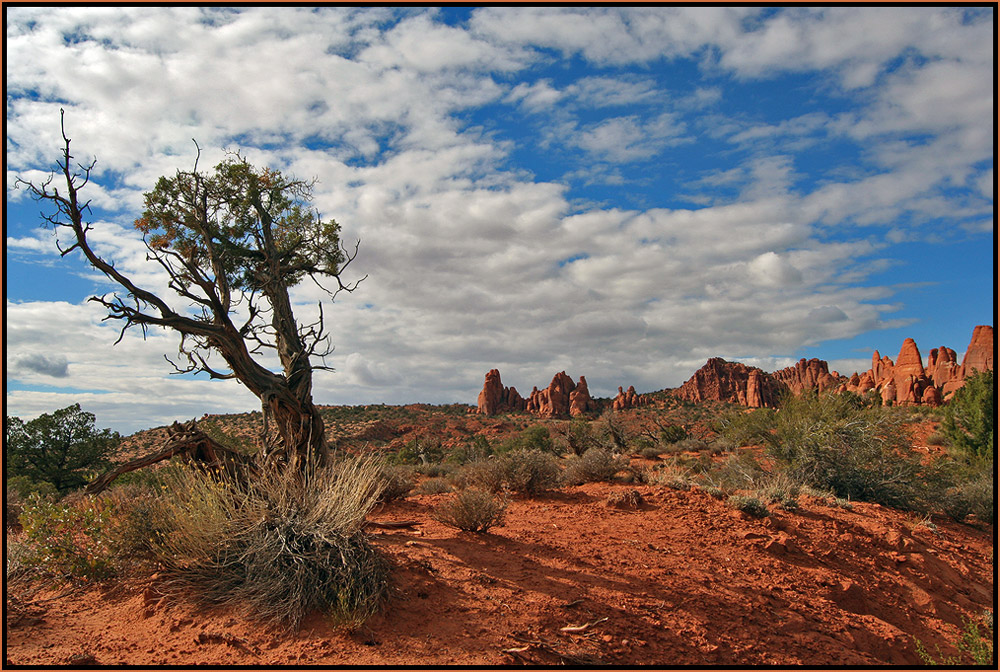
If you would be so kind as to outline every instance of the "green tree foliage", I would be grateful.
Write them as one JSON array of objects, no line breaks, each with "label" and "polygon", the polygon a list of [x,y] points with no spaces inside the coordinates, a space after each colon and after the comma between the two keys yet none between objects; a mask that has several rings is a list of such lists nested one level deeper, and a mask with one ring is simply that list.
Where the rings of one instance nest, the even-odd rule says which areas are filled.
[{"label": "green tree foliage", "polygon": [[110,466],[110,459],[120,443],[120,435],[108,429],[95,429],[95,415],[82,410],[78,403],[26,422],[17,417],[6,417],[5,450],[6,468],[9,476],[23,476],[36,483],[49,483],[62,494],[86,484],[94,471]]},{"label": "green tree foliage", "polygon": [[940,431],[949,439],[951,445],[973,460],[981,459],[990,460],[994,458],[994,446],[996,407],[994,376],[993,371],[984,371],[967,378],[963,387],[958,390],[944,409],[945,415]]}]

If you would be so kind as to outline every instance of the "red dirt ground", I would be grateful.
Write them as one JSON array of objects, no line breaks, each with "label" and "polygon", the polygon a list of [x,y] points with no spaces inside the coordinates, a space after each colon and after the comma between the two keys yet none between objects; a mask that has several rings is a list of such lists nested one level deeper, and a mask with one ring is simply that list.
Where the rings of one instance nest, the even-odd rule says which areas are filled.
[{"label": "red dirt ground", "polygon": [[[36,604],[34,617],[8,625],[5,659],[7,665],[364,665],[501,665],[508,664],[715,665],[920,665],[913,640],[952,656],[962,618],[994,606],[993,533],[936,517],[934,530],[916,517],[863,502],[846,511],[804,495],[796,512],[775,511],[766,519],[750,518],[700,490],[682,491],[654,485],[588,484],[509,503],[506,525],[481,536],[453,530],[430,518],[432,507],[450,495],[414,495],[389,505],[372,517],[380,521],[418,519],[416,530],[376,531],[374,540],[396,564],[394,592],[385,612],[355,631],[333,628],[319,615],[311,617],[297,635],[266,628],[224,611],[197,611],[189,606],[163,603],[151,586],[94,586]],[[637,490],[646,503],[637,509],[618,509],[605,503],[611,492]],[[562,631],[565,626],[588,626],[577,633]]]}]

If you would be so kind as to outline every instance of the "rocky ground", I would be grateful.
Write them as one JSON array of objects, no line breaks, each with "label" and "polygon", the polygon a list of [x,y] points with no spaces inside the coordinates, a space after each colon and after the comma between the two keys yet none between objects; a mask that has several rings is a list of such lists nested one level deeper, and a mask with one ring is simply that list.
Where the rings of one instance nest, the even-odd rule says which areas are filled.
[{"label": "rocky ground", "polygon": [[[579,664],[642,665],[919,665],[915,637],[929,650],[952,654],[962,619],[994,606],[993,532],[937,518],[930,520],[861,502],[848,511],[804,495],[796,512],[775,511],[765,519],[750,518],[702,491],[602,483],[565,488],[529,499],[517,497],[510,503],[505,525],[480,535],[450,529],[430,518],[433,507],[448,495],[411,495],[374,513],[376,521],[418,520],[412,530],[379,530],[373,537],[395,565],[394,593],[384,612],[357,630],[338,629],[314,615],[297,634],[266,628],[225,611],[198,611],[186,604],[167,604],[156,592],[156,582],[95,585],[39,594],[29,612],[7,623],[5,663],[9,665],[430,665]],[[608,504],[615,494],[635,490],[643,499],[639,507],[621,508]]]}]

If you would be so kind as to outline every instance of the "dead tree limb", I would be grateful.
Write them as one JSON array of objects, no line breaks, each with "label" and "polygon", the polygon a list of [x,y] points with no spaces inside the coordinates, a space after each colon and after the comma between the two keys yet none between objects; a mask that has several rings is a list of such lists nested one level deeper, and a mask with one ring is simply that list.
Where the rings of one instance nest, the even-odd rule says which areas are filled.
[{"label": "dead tree limb", "polygon": [[249,464],[250,457],[224,447],[197,428],[195,420],[183,424],[176,422],[168,429],[168,440],[165,446],[158,451],[135,459],[120,465],[96,478],[85,488],[85,494],[96,495],[108,488],[118,476],[160,462],[176,455],[182,455],[188,461],[208,469],[222,470],[233,477]]}]

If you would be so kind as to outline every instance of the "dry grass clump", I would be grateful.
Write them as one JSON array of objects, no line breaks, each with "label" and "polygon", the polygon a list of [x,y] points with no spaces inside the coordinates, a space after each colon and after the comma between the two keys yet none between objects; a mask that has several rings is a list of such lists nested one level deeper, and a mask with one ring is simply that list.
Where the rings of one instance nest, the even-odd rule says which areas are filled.
[{"label": "dry grass clump", "polygon": [[499,499],[493,493],[475,488],[470,488],[457,493],[453,498],[436,507],[433,513],[434,519],[450,527],[476,533],[485,533],[492,527],[502,525],[507,503]]},{"label": "dry grass clump", "polygon": [[180,469],[168,474],[164,482],[163,511],[170,529],[158,539],[157,547],[168,579],[160,592],[194,595],[206,603],[233,606],[263,620],[297,629],[303,617],[313,610],[321,610],[339,622],[357,624],[376,612],[388,593],[389,565],[373,548],[363,530],[366,516],[379,499],[385,484],[381,462],[372,457],[335,459],[327,466],[308,465],[303,469],[296,464],[263,469],[245,482],[220,481],[196,469]]},{"label": "dry grass clump", "polygon": [[433,477],[426,480],[416,487],[415,492],[419,494],[439,494],[449,492],[453,490],[451,483],[447,478],[439,477]]}]

